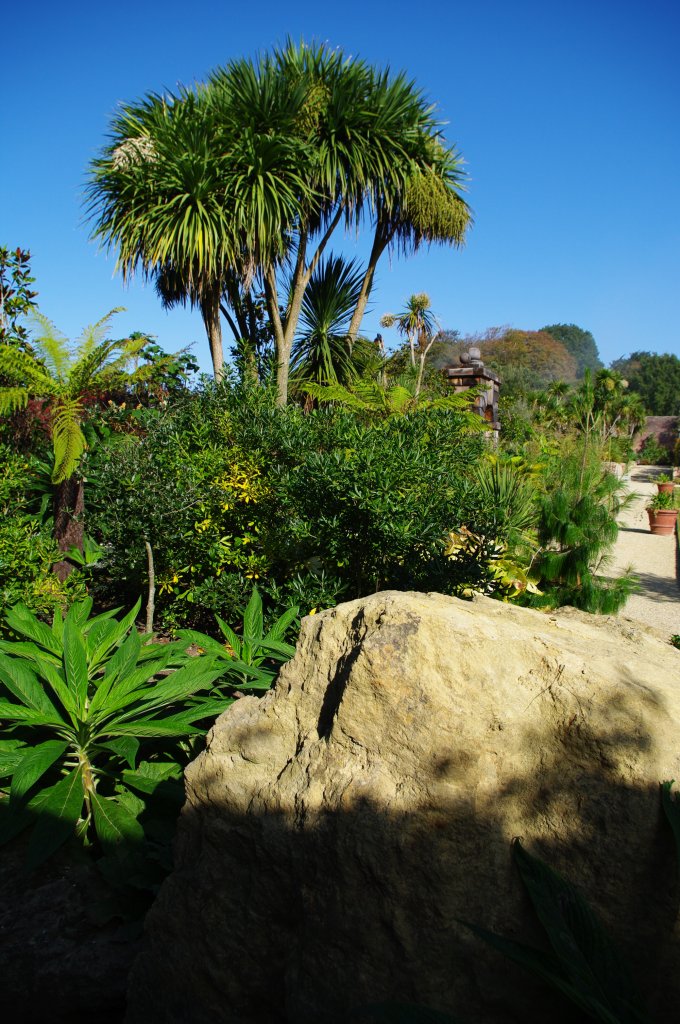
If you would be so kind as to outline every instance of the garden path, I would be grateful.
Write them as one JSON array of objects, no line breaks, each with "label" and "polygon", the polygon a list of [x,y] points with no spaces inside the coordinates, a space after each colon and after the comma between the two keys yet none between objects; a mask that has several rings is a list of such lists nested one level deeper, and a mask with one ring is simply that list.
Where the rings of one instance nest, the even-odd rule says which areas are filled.
[{"label": "garden path", "polygon": [[640,580],[641,591],[631,597],[620,614],[662,631],[665,635],[680,634],[680,560],[675,536],[664,537],[654,536],[649,532],[648,519],[645,507],[649,498],[658,492],[653,478],[661,471],[650,467],[635,467],[625,481],[636,498],[619,518],[620,528],[608,572],[615,575],[631,565]]}]

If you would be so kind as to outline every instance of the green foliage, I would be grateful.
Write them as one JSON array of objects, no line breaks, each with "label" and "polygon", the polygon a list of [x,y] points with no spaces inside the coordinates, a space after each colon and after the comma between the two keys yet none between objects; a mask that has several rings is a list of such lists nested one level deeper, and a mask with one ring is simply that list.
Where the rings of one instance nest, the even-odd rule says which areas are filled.
[{"label": "green foliage", "polygon": [[31,287],[35,280],[30,273],[30,252],[17,248],[11,251],[3,246],[0,250],[0,345],[8,345],[20,350],[27,351],[30,347],[28,341],[28,333],[26,325],[22,322],[35,307],[36,292]]},{"label": "green foliage", "polygon": [[576,370],[578,378],[582,378],[586,369],[590,369],[595,374],[602,366],[595,340],[591,332],[582,329],[573,324],[554,324],[540,328],[540,332],[544,332],[561,343],[576,360]]},{"label": "green foliage", "polygon": [[27,852],[29,868],[37,865],[75,835],[109,853],[124,844],[139,845],[145,837],[140,819],[147,797],[182,774],[176,751],[177,742],[205,732],[199,723],[217,716],[234,699],[211,691],[224,670],[211,657],[185,657],[185,643],[144,644],[133,625],[139,603],[119,622],[111,611],[91,618],[91,599],[73,604],[65,619],[56,613],[51,629],[20,604],[7,612],[7,623],[19,640],[0,642],[0,684],[6,693],[0,704],[3,729],[0,741],[0,778],[7,779],[5,799],[0,802],[0,841],[6,842],[28,827],[32,829]]},{"label": "green foliage", "polygon": [[615,946],[589,905],[569,882],[538,858],[530,855],[517,838],[513,843],[513,855],[528,895],[550,943],[551,951],[547,953],[501,936],[472,924],[466,924],[479,937],[565,996],[589,1018],[605,1024],[644,1024],[648,1019],[642,1010],[642,1002],[633,984],[630,970],[622,960]]},{"label": "green foliage", "polygon": [[51,614],[56,606],[68,605],[76,596],[84,596],[84,583],[82,575],[74,573],[64,582],[60,581],[51,569],[60,554],[52,536],[51,521],[43,515],[46,502],[41,503],[35,492],[39,485],[39,468],[34,459],[17,454],[6,445],[0,444],[0,462],[4,468],[0,479],[0,602],[5,608],[21,601],[37,614]]},{"label": "green foliage", "polygon": [[254,587],[243,617],[243,633],[241,638],[218,616],[217,623],[224,640],[222,644],[211,637],[192,630],[178,630],[179,638],[196,644],[222,666],[226,678],[236,687],[256,691],[270,689],[279,669],[273,666],[283,664],[292,658],[296,648],[284,640],[287,630],[296,623],[299,611],[297,606],[287,609],[269,629],[265,632],[262,601],[258,589]]},{"label": "green foliage", "polygon": [[649,414],[655,416],[680,416],[680,358],[676,355],[668,353],[658,354],[645,351],[637,351],[626,357],[614,361],[611,367],[628,380],[631,391],[639,395]]},{"label": "green foliage", "polygon": [[662,446],[654,435],[650,435],[645,440],[638,454],[638,460],[641,464],[652,465],[668,465],[673,461],[670,453],[666,448]]},{"label": "green foliage", "polygon": [[548,607],[569,604],[586,611],[607,614],[617,613],[635,588],[637,580],[628,573],[611,580],[601,573],[618,533],[616,518],[625,503],[621,484],[613,474],[603,471],[601,463],[601,450],[586,439],[574,445],[563,444],[546,468],[544,492],[538,498],[538,537],[542,550],[535,564],[541,579],[540,587],[544,596],[533,598],[532,603]]},{"label": "green foliage", "polygon": [[106,560],[95,570],[96,588],[110,600],[134,599],[146,589],[145,537],[152,545],[156,567],[158,620],[168,625],[211,628],[213,612],[230,621],[241,613],[241,597],[256,579],[272,615],[295,603],[304,611],[385,587],[456,590],[466,571],[443,557],[443,537],[463,521],[461,503],[467,476],[484,452],[484,436],[468,429],[468,414],[454,404],[386,418],[332,406],[305,415],[297,407],[277,412],[261,389],[226,385],[197,395],[182,408],[157,419],[144,436],[122,436],[94,462],[89,529],[106,551]]}]

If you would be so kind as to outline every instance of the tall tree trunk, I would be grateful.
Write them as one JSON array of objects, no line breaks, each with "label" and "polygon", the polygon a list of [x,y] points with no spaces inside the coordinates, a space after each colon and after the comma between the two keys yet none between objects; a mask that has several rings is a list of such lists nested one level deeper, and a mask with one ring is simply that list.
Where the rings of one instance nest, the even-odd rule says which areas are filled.
[{"label": "tall tree trunk", "polygon": [[201,312],[209,342],[215,382],[219,382],[223,376],[223,356],[222,333],[220,318],[220,285],[214,285],[202,295],[200,302]]},{"label": "tall tree trunk", "polygon": [[281,318],[279,310],[275,267],[271,264],[264,272],[265,296],[268,310],[274,331],[277,354],[277,406],[287,405],[289,369],[293,341],[301,310],[305,291],[332,234],[340,221],[345,205],[344,199],[338,206],[317,246],[313,256],[308,265],[306,263],[308,236],[304,229],[300,233],[292,278],[289,302],[284,323]]},{"label": "tall tree trunk", "polygon": [[[54,536],[60,551],[65,552],[74,546],[82,552],[84,528],[84,480],[77,474],[73,474],[56,486],[53,503],[54,523]],[[63,559],[54,564],[52,569],[61,581],[65,580],[75,566],[67,560]]]},{"label": "tall tree trunk", "polygon": [[363,316],[365,312],[373,282],[377,264],[383,252],[393,237],[394,230],[388,230],[379,222],[376,226],[374,239],[367,267],[363,279],[359,296],[348,330],[348,343],[351,351],[356,340]]}]

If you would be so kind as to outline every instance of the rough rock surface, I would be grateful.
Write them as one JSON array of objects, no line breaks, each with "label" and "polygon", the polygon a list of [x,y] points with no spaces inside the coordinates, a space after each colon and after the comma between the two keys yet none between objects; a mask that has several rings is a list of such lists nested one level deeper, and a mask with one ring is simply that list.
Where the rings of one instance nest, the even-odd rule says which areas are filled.
[{"label": "rough rock surface", "polygon": [[511,860],[510,843],[514,836],[577,884],[616,937],[658,1021],[675,1020],[680,996],[678,894],[672,839],[660,809],[659,781],[680,777],[680,653],[637,624],[565,611],[549,616],[480,598],[470,602],[434,595],[386,592],[305,619],[297,652],[268,696],[238,700],[211,730],[207,750],[186,770],[187,800],[179,828],[175,871],[165,883],[148,921],[147,946],[132,972],[129,1022],[166,1024],[342,1023],[357,1019],[357,1006],[384,1001],[415,1003],[449,1012],[468,1024],[575,1020],[574,1011],[465,929],[459,918],[536,945],[543,940]]}]

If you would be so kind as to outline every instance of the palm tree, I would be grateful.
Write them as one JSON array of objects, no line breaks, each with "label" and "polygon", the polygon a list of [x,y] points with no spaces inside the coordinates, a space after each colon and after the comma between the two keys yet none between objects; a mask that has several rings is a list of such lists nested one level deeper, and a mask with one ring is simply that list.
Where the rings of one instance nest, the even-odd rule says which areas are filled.
[{"label": "palm tree", "polygon": [[357,347],[351,352],[348,343],[348,328],[351,315],[355,307],[363,278],[363,272],[355,261],[347,261],[331,254],[317,266],[304,295],[298,330],[293,346],[291,362],[291,379],[297,384],[312,380],[329,383],[346,383],[357,376]]},{"label": "palm tree", "polygon": [[[29,398],[37,398],[46,402],[51,431],[54,461],[51,480],[55,484],[54,505],[54,535],[61,552],[76,547],[83,550],[84,481],[79,466],[88,444],[83,427],[87,418],[86,400],[103,391],[141,380],[153,370],[151,366],[139,368],[128,374],[127,368],[137,357],[148,340],[146,335],[120,340],[107,339],[111,317],[120,310],[114,309],[95,324],[87,327],[73,347],[44,315],[36,312],[32,315],[40,333],[31,339],[31,353],[8,346],[0,346],[0,375],[7,383],[0,387],[0,415],[6,415],[27,405]],[[55,571],[63,580],[73,566],[64,560],[55,565]]]},{"label": "palm tree", "polygon": [[426,358],[435,340],[437,323],[431,308],[430,298],[425,292],[410,295],[401,314],[386,314],[380,319],[381,326],[388,328],[395,326],[401,335],[406,338],[409,344],[412,368],[416,370],[416,347],[418,351],[418,366],[415,393],[417,399],[421,388]]},{"label": "palm tree", "polygon": [[[366,305],[378,258],[390,243],[409,251],[430,240],[461,243],[470,217],[459,191],[463,177],[458,156],[444,146],[430,106],[404,75],[393,77],[325,47],[289,44],[256,62],[238,59],[213,74],[205,87],[168,96],[150,95],[139,104],[126,107],[114,121],[110,143],[92,167],[87,202],[95,238],[118,251],[118,264],[126,277],[139,270],[156,281],[167,302],[187,301],[200,307],[210,342],[216,377],[222,372],[220,307],[249,291],[255,279],[262,285],[276,345],[278,403],[286,403],[290,360],[305,293],[331,237],[340,224],[357,229],[367,216],[375,218],[375,240],[348,332],[354,340]],[[290,291],[283,311],[278,291],[283,264],[290,266]]]}]

